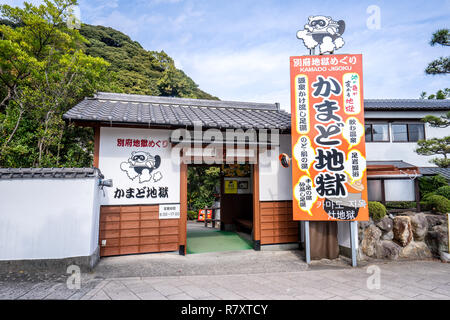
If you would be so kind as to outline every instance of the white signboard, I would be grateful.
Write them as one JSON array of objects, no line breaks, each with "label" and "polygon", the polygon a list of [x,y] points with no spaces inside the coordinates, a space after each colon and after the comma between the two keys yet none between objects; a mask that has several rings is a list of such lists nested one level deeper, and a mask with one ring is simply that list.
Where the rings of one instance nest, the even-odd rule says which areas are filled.
[{"label": "white signboard", "polygon": [[180,175],[179,154],[175,160],[171,155],[170,130],[126,128],[118,128],[100,127],[99,168],[106,178],[113,180],[113,188],[104,188],[106,194],[102,201],[103,205],[151,204],[180,203]]},{"label": "white signboard", "polygon": [[162,204],[164,205],[159,205],[159,219],[179,219],[180,217],[180,205],[178,204]]}]

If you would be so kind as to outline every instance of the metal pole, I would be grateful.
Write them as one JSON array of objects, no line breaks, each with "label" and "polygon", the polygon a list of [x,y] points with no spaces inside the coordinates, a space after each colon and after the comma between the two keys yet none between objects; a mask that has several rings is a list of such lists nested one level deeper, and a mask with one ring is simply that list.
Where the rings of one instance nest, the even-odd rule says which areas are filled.
[{"label": "metal pole", "polygon": [[357,226],[357,221],[351,221],[350,224],[350,236],[352,261],[352,267],[356,267],[357,265],[357,253],[356,246]]},{"label": "metal pole", "polygon": [[305,233],[305,251],[306,263],[309,264],[310,264],[311,260],[310,253],[310,236],[309,221],[304,221]]}]

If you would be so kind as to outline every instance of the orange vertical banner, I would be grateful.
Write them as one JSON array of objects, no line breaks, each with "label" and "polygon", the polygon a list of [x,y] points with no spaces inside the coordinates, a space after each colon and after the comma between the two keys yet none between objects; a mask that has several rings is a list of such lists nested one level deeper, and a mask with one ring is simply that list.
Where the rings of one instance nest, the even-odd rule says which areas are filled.
[{"label": "orange vertical banner", "polygon": [[362,65],[362,54],[343,54],[341,55],[327,55],[290,57],[291,97],[291,116],[293,195],[293,219],[315,221],[368,221],[367,175],[366,168],[364,124],[364,111]]}]

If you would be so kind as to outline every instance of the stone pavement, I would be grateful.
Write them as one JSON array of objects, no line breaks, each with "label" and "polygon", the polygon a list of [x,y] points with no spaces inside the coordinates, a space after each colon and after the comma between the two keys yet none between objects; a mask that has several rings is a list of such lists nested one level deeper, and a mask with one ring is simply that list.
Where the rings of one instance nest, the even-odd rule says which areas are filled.
[{"label": "stone pavement", "polygon": [[[68,289],[65,281],[68,276],[39,276],[35,279],[30,274],[16,273],[0,276],[0,299],[106,299],[209,300],[225,299],[230,300],[274,300],[281,299],[285,300],[366,299],[414,299],[450,299],[450,265],[436,261],[378,261],[355,268],[348,267],[348,262],[343,260],[314,262],[309,266],[299,262],[295,253],[291,252],[268,253],[249,251],[244,254],[250,256],[246,259],[241,258],[243,253],[229,253],[227,260],[235,256],[246,263],[237,264],[242,268],[218,269],[219,263],[208,270],[206,263],[201,270],[194,269],[205,259],[210,262],[215,260],[221,262],[215,255],[206,256],[196,255],[187,256],[135,255],[102,260],[95,272],[81,275],[81,289]],[[373,272],[367,273],[370,266],[379,267],[380,288],[369,289],[366,282],[373,283]],[[183,261],[177,268],[164,271],[162,261],[165,259],[176,266],[176,261]],[[145,265],[157,274],[151,276],[146,270]],[[149,263],[154,260],[159,262],[152,269]],[[280,265],[284,265],[283,269],[276,270]],[[277,257],[281,262],[272,260]],[[267,265],[261,266],[261,262]]]}]

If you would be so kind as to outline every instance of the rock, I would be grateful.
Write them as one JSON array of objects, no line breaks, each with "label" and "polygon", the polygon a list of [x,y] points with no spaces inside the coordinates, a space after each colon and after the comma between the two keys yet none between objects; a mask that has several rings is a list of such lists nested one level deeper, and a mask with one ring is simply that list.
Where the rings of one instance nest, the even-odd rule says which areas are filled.
[{"label": "rock", "polygon": [[419,241],[421,242],[412,241],[405,247],[401,249],[400,254],[399,253],[400,258],[415,259],[421,259],[430,258],[432,257],[432,253],[431,251],[425,243],[426,242]]},{"label": "rock", "polygon": [[426,234],[428,231],[428,221],[424,214],[420,213],[410,217],[411,221],[411,223],[414,239],[416,241],[423,241],[425,238]]},{"label": "rock", "polygon": [[370,225],[372,221],[360,221],[362,222],[358,222],[358,225],[359,229],[365,230],[363,229],[367,228]]},{"label": "rock", "polygon": [[376,246],[379,241],[380,238],[382,233],[380,229],[378,229],[374,224],[370,225],[364,230],[363,239],[361,243],[361,248],[363,253],[368,256],[372,257],[376,255]]},{"label": "rock", "polygon": [[440,252],[440,257],[442,262],[446,262],[446,263],[450,262],[450,253],[444,252]]},{"label": "rock", "polygon": [[425,241],[428,246],[434,254],[439,255],[441,251],[442,252],[448,252],[448,231],[446,223],[445,225],[437,225],[431,228],[431,231],[428,232],[425,238]]},{"label": "rock", "polygon": [[447,220],[445,215],[429,214],[424,214],[424,215],[427,220],[428,224],[428,228],[430,229],[437,225],[447,224],[445,223],[447,223],[446,219]]},{"label": "rock", "polygon": [[376,246],[376,257],[380,259],[387,259],[394,260],[398,259],[400,253],[402,249],[402,247],[395,243],[396,242],[383,240],[379,242],[378,242]]},{"label": "rock", "polygon": [[393,240],[394,236],[394,234],[392,230],[388,232],[382,234],[381,239],[384,240],[389,240],[389,241]]},{"label": "rock", "polygon": [[398,213],[398,216],[413,216],[417,214],[416,212],[410,211],[404,211],[406,212],[402,212]]},{"label": "rock", "polygon": [[403,247],[407,246],[411,241],[413,238],[412,228],[411,225],[411,220],[409,216],[398,216],[394,218],[393,222],[394,226],[393,225],[394,240]]},{"label": "rock", "polygon": [[387,216],[384,217],[384,218],[379,221],[375,224],[378,228],[385,232],[388,232],[392,230],[393,228],[393,220]]}]

